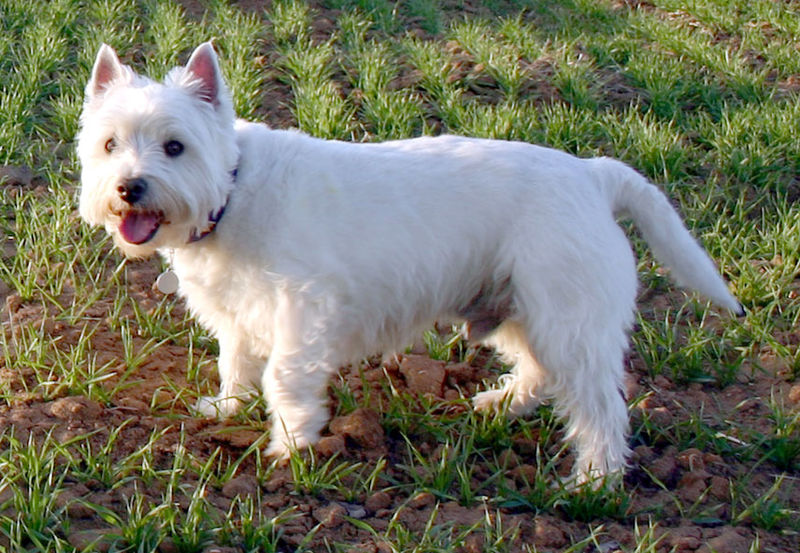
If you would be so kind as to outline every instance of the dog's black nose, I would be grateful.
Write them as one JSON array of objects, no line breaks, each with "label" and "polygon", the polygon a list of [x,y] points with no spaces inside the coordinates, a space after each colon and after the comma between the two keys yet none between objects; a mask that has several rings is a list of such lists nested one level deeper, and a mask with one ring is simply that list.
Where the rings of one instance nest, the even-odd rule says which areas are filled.
[{"label": "dog's black nose", "polygon": [[139,201],[144,195],[147,189],[147,182],[141,178],[132,178],[126,180],[121,184],[117,188],[120,198],[128,204],[132,205]]}]

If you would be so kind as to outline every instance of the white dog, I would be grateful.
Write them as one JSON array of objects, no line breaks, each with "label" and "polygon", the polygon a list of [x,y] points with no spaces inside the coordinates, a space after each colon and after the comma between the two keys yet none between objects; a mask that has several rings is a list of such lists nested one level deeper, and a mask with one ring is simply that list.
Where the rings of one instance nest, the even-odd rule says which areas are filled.
[{"label": "white dog", "polygon": [[626,462],[627,412],[622,392],[623,359],[634,314],[637,283],[635,260],[625,234],[615,222],[616,215],[630,214],[655,252],[680,283],[692,287],[731,312],[743,312],[703,249],[694,241],[663,194],[628,166],[607,158],[583,159],[532,144],[441,136],[366,145],[319,140],[297,132],[272,130],[264,125],[236,120],[212,45],[199,45],[184,68],[175,68],[161,84],[135,73],[107,45],[100,48],[87,89],[78,147],[82,168],[81,216],[91,224],[103,224],[126,255],[138,257],[157,252],[170,261],[190,309],[220,341],[220,395],[202,399],[196,407],[202,414],[230,416],[257,386],[265,393],[273,424],[268,453],[281,456],[314,443],[327,422],[326,386],[338,368],[380,351],[399,351],[436,320],[459,319],[471,324],[475,338],[498,349],[514,370],[499,389],[477,394],[473,405],[482,411],[507,407],[514,416],[530,412],[542,398],[552,398],[577,450],[575,473],[579,481],[621,470]]}]

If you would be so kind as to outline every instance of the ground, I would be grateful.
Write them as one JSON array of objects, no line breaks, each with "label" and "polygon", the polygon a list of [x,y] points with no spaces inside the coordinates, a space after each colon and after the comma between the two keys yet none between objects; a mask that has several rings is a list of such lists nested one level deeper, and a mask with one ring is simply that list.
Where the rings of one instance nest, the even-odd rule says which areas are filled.
[{"label": "ground", "polygon": [[[324,551],[327,543],[344,543],[358,551],[391,551],[379,536],[391,526],[400,525],[411,533],[423,533],[431,523],[461,530],[483,524],[487,516],[512,539],[511,551],[531,544],[539,551],[560,551],[594,533],[598,538],[580,551],[632,551],[649,518],[654,524],[653,535],[658,551],[746,551],[755,540],[763,551],[795,551],[799,543],[795,533],[760,529],[749,524],[746,516],[731,525],[737,487],[745,474],[754,498],[771,487],[777,470],[768,462],[754,468],[753,459],[740,461],[695,447],[682,449],[659,438],[659,429],[705,424],[715,428],[718,440],[739,441],[732,428],[729,436],[724,422],[736,418],[738,428],[766,426],[769,397],[777,395],[795,409],[800,401],[800,388],[779,372],[741,370],[736,382],[723,388],[697,383],[682,387],[663,376],[652,378],[635,352],[629,358],[628,397],[632,404],[634,438],[649,445],[636,445],[625,481],[625,502],[612,495],[609,516],[584,516],[562,504],[539,510],[518,500],[532,493],[541,453],[535,426],[511,429],[511,443],[480,450],[494,459],[490,464],[475,456],[469,486],[478,492],[471,501],[409,485],[409,474],[395,465],[408,463],[408,435],[421,455],[436,460],[444,457],[434,419],[468,417],[469,405],[463,398],[496,379],[498,364],[487,350],[472,351],[465,362],[436,361],[421,347],[384,362],[379,359],[343,369],[336,389],[345,389],[358,407],[341,416],[341,396],[331,391],[332,421],[313,458],[319,463],[332,459],[383,472],[375,485],[343,495],[340,487],[302,483],[291,466],[277,466],[265,471],[256,450],[265,443],[267,426],[257,403],[247,423],[197,417],[188,411],[181,391],[195,385],[187,381],[187,367],[197,362],[198,353],[178,340],[147,349],[147,336],[133,336],[133,350],[149,351],[131,372],[118,328],[119,320],[134,319],[132,308],[111,314],[112,300],[95,302],[89,315],[98,321],[91,340],[99,365],[115,365],[103,385],[107,390],[124,383],[106,404],[80,395],[25,393],[34,383],[33,373],[0,371],[0,378],[16,390],[15,400],[0,409],[0,429],[22,443],[50,438],[61,444],[79,443],[97,453],[105,448],[116,475],[90,467],[72,473],[60,484],[57,504],[64,507],[70,523],[68,541],[77,548],[105,536],[95,547],[106,550],[116,530],[97,515],[105,509],[123,515],[129,512],[129,498],[142,493],[156,504],[164,498],[166,482],[156,480],[146,488],[139,477],[124,483],[123,461],[147,445],[153,467],[170,470],[178,450],[184,448],[196,463],[240,463],[226,482],[204,483],[207,502],[221,513],[229,512],[236,496],[258,498],[266,519],[288,511],[292,514],[279,527],[278,550],[292,550],[301,545]],[[27,328],[47,333],[67,352],[85,329],[70,327],[47,315],[43,304],[21,302],[12,291],[5,297],[4,332],[21,333]],[[152,310],[167,300],[153,286],[161,264],[153,260],[127,264],[127,291],[142,310]],[[392,421],[391,396],[404,397],[420,420]],[[487,538],[480,532],[464,532],[462,551],[482,551]],[[187,470],[180,504],[185,508],[200,477]],[[570,467],[569,453],[557,457],[556,473],[566,475]],[[782,500],[797,509],[796,486],[786,486]],[[654,310],[670,302],[670,297],[655,297],[641,307]],[[498,508],[490,495],[501,488],[507,497]],[[559,429],[544,446],[557,450]],[[166,540],[158,551],[179,551]],[[180,320],[184,315],[178,303],[171,315]],[[213,362],[203,365],[213,381]]]}]

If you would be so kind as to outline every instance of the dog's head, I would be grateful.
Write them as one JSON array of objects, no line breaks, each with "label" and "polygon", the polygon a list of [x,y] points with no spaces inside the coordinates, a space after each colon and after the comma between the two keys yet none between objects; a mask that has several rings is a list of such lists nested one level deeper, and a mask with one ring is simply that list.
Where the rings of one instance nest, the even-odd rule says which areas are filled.
[{"label": "dog's head", "polygon": [[234,129],[234,114],[229,94],[221,75],[214,49],[210,43],[204,43],[193,52],[186,66],[173,69],[161,84],[143,77],[121,63],[113,49],[104,44],[98,53],[86,91],[78,143],[78,153],[82,167],[80,203],[80,215],[90,224],[103,224],[126,255],[137,257],[148,255],[159,248],[179,247],[208,228],[225,203],[232,186],[238,155]]}]

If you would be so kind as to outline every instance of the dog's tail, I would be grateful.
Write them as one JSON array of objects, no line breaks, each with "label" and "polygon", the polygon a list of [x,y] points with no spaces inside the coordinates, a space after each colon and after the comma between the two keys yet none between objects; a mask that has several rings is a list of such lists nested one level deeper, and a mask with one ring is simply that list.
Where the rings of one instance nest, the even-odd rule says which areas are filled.
[{"label": "dog's tail", "polygon": [[615,216],[627,214],[632,218],[659,261],[671,270],[671,274],[679,285],[695,289],[718,305],[726,308],[740,316],[744,314],[743,307],[733,296],[709,256],[689,232],[677,212],[663,193],[641,175],[623,163],[609,158],[599,158],[590,161],[598,165],[596,173]]}]

